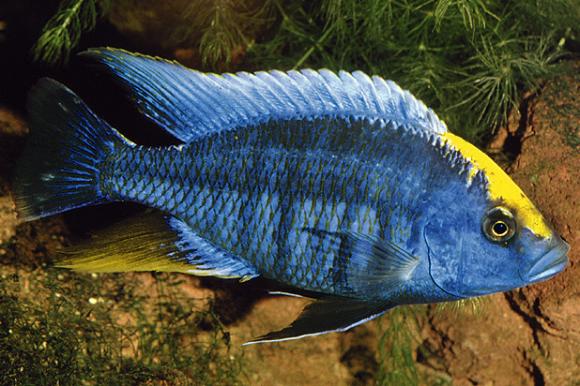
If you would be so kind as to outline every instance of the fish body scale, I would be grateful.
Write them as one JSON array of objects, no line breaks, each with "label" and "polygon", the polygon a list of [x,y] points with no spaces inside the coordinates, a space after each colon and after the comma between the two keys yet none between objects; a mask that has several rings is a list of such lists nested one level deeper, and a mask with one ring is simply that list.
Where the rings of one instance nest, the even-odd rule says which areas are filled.
[{"label": "fish body scale", "polygon": [[[353,121],[334,119],[274,123],[220,134],[178,147],[162,148],[139,147],[118,149],[105,167],[105,181],[112,198],[135,201],[161,209],[186,221],[195,233],[221,248],[250,261],[264,276],[305,289],[350,296],[357,291],[348,282],[349,254],[335,234],[347,231],[373,236],[392,241],[408,249],[413,247],[412,228],[421,224],[419,217],[429,187],[437,177],[417,151],[425,152],[429,145],[427,138],[414,138],[381,122]],[[376,141],[377,136],[390,135],[390,141]]]}]

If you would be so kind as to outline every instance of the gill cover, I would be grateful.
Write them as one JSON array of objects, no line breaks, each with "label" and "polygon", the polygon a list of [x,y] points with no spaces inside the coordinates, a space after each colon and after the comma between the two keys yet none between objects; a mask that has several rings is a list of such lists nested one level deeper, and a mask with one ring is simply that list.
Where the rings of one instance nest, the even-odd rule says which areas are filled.
[{"label": "gill cover", "polygon": [[479,225],[470,220],[465,221],[464,226],[455,226],[451,221],[441,220],[428,223],[425,229],[425,240],[428,248],[429,270],[433,282],[442,290],[450,295],[460,298],[479,296],[513,289],[524,285],[519,270],[523,263],[524,254],[518,253],[520,244],[512,244],[507,246],[489,241],[483,234]]}]

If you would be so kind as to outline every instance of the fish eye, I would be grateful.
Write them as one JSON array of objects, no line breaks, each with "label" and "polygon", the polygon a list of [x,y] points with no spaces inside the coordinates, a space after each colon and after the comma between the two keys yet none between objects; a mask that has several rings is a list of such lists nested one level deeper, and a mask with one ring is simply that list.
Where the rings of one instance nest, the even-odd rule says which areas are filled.
[{"label": "fish eye", "polygon": [[487,212],[484,218],[482,226],[485,236],[491,241],[504,243],[510,240],[514,235],[516,231],[516,224],[512,214],[509,210],[503,207],[494,207]]}]

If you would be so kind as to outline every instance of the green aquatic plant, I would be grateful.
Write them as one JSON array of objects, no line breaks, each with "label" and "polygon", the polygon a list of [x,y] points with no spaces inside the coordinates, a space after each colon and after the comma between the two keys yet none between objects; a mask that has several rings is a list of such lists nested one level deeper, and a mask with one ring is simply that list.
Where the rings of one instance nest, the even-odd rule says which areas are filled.
[{"label": "green aquatic plant", "polygon": [[[580,80],[580,75],[579,68],[577,65],[571,68],[569,77],[564,77],[556,78],[551,86],[544,89],[542,97],[546,102],[548,106],[557,106],[557,108],[549,109],[546,114],[546,118],[551,128],[561,133],[567,145],[574,149],[580,148],[580,125],[577,124],[580,122],[580,111],[578,108],[579,102],[574,89]],[[532,174],[537,179],[541,169]]]},{"label": "green aquatic plant", "polygon": [[204,64],[220,68],[224,68],[251,43],[254,34],[264,25],[271,22],[270,17],[269,7],[259,1],[211,0],[204,0],[190,3],[185,9],[181,18],[183,22],[177,26],[171,35],[174,43],[179,44],[187,43],[198,46],[199,54]]},{"label": "green aquatic plant", "polygon": [[396,308],[377,321],[378,330],[380,337],[377,347],[377,354],[378,370],[375,376],[375,384],[380,386],[397,385],[405,386],[428,385],[437,385],[442,386],[451,384],[450,380],[442,374],[436,374],[418,366],[416,357],[420,350],[420,355],[425,356],[435,355],[426,350],[422,345],[421,329],[427,318],[427,306],[418,305]]},{"label": "green aquatic plant", "polygon": [[451,17],[455,17],[460,16],[466,30],[475,31],[480,28],[484,28],[487,24],[487,20],[490,16],[497,19],[497,16],[489,9],[486,1],[482,0],[438,0],[435,5],[434,14],[436,26],[439,30],[445,22]]},{"label": "green aquatic plant", "polygon": [[[289,68],[312,67],[328,67],[332,69],[358,69],[392,79],[409,89],[437,112],[453,129],[474,142],[505,122],[508,112],[519,105],[523,91],[535,91],[542,80],[559,72],[558,60],[564,55],[568,42],[576,41],[578,26],[569,15],[579,13],[574,1],[562,0],[555,2],[517,0],[509,3],[489,0],[421,0],[392,1],[370,0],[357,1],[351,0],[310,2],[306,4],[296,2],[282,3],[276,0],[269,0],[282,18],[273,37],[259,42],[250,48],[247,63],[252,68],[268,67]],[[545,16],[545,23],[529,23],[536,13]],[[547,30],[546,22],[554,27]]]},{"label": "green aquatic plant", "polygon": [[32,50],[33,54],[35,60],[44,62],[50,65],[60,64],[68,61],[70,53],[78,44],[82,33],[92,30],[95,27],[98,16],[106,12],[109,7],[110,0],[63,0],[60,5],[56,13],[45,25],[38,40]]},{"label": "green aquatic plant", "polygon": [[540,39],[517,38],[501,40],[499,35],[492,38],[484,35],[473,56],[468,59],[465,67],[466,73],[462,80],[458,83],[466,93],[462,101],[451,107],[477,112],[477,121],[491,128],[496,121],[506,122],[510,111],[518,106],[520,100],[519,96],[524,88],[530,92],[535,92],[539,89],[541,80],[558,70],[552,67],[560,53],[550,46],[550,36],[538,38]]},{"label": "green aquatic plant", "polygon": [[[79,275],[61,271],[40,269],[32,271],[18,270],[10,274],[4,273],[0,281],[0,359],[3,364],[0,373],[0,384],[234,384],[241,384],[242,357],[238,354],[230,352],[227,336],[213,312],[202,307],[196,301],[181,293],[179,275],[158,275],[154,280],[154,291],[139,291],[139,280],[133,281],[113,275]],[[212,328],[200,329],[201,323]]]},{"label": "green aquatic plant", "polygon": [[380,338],[378,342],[378,362],[379,366],[376,378],[376,385],[418,385],[423,377],[418,369],[413,355],[415,345],[414,343],[417,339],[418,323],[419,313],[417,311],[419,307],[398,307],[390,312],[382,319],[377,322],[379,329]]}]

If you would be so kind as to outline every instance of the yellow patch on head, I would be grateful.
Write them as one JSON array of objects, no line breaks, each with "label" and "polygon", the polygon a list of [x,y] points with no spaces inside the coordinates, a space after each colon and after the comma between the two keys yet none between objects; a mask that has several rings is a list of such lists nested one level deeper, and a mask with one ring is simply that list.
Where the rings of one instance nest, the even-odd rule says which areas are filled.
[{"label": "yellow patch on head", "polygon": [[449,132],[446,132],[440,136],[446,143],[459,152],[472,163],[473,167],[467,177],[470,181],[478,171],[482,171],[488,179],[488,193],[490,201],[498,201],[515,210],[517,218],[522,226],[528,228],[537,236],[545,238],[550,236],[552,232],[543,217],[524,193],[505,172],[488,156],[476,147],[463,139]]}]

